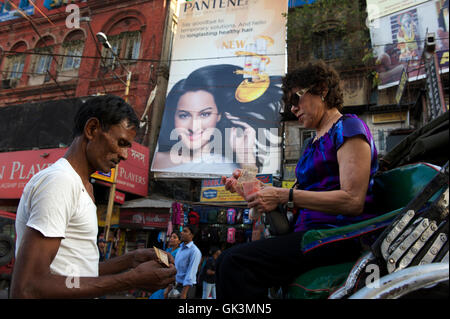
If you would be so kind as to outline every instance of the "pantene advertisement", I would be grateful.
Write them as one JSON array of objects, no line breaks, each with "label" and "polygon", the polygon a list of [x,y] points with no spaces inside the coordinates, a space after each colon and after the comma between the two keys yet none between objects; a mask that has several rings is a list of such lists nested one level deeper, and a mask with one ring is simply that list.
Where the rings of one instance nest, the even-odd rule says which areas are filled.
[{"label": "pantene advertisement", "polygon": [[259,173],[279,175],[280,163],[280,127],[279,114],[281,107],[281,77],[286,73],[286,21],[283,15],[287,10],[288,0],[212,0],[208,1],[181,1],[176,35],[174,40],[167,98],[157,146],[152,165],[156,177],[182,177],[205,178],[231,174],[236,168],[257,167]]}]

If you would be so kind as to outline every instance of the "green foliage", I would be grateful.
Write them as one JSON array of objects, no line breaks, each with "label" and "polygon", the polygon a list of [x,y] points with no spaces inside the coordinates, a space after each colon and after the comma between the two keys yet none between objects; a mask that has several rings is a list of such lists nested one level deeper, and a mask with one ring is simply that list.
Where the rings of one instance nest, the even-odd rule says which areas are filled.
[{"label": "green foliage", "polygon": [[367,52],[370,39],[369,33],[365,23],[366,18],[365,1],[345,0],[317,0],[316,2],[289,10],[287,17],[287,37],[288,45],[296,45],[297,49],[301,51],[302,58],[311,57],[314,47],[317,42],[318,37],[324,37],[340,39],[340,48],[339,61],[342,67],[351,67],[366,63],[368,60],[363,61]]}]

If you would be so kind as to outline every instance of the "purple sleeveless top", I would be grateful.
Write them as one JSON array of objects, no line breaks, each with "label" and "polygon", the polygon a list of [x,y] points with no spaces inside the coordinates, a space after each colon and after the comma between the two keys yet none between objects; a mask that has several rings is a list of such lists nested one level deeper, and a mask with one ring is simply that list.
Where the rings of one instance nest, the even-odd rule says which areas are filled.
[{"label": "purple sleeveless top", "polygon": [[346,138],[356,136],[361,136],[370,145],[371,151],[371,165],[369,186],[366,198],[364,212],[358,216],[333,215],[307,209],[299,209],[298,218],[295,227],[295,231],[306,231],[310,229],[331,228],[344,226],[377,216],[369,211],[373,203],[373,197],[372,193],[373,183],[373,177],[378,169],[377,152],[370,130],[364,122],[355,115],[351,114],[345,114],[336,122],[328,132],[313,143],[312,140],[308,143],[303,154],[296,167],[296,175],[298,183],[297,189],[312,191],[328,191],[340,189],[339,168],[337,157],[337,151],[343,144]]}]

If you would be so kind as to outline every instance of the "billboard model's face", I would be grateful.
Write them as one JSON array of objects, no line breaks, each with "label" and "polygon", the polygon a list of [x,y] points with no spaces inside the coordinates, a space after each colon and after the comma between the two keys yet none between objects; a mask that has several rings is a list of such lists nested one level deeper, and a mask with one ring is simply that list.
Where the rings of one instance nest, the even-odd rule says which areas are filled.
[{"label": "billboard model's face", "polygon": [[180,97],[175,114],[175,128],[180,133],[182,142],[189,148],[194,151],[199,149],[206,145],[209,141],[217,124],[221,118],[213,95],[208,92],[201,90],[198,91],[188,92]]}]

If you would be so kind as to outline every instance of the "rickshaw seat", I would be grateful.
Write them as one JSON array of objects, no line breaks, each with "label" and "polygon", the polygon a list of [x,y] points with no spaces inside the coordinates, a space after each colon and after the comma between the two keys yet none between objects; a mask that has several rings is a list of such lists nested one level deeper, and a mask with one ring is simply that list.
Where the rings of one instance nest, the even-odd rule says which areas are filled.
[{"label": "rickshaw seat", "polygon": [[[303,238],[301,249],[305,253],[323,245],[334,242],[363,236],[384,228],[389,225],[408,203],[424,188],[439,171],[438,167],[425,163],[418,163],[398,167],[388,171],[377,174],[374,180],[374,194],[380,213],[377,217],[354,224],[330,229],[316,229],[306,232]],[[299,276],[289,287],[287,297],[294,299],[313,299],[326,298],[344,282],[351,270],[354,262],[332,265],[311,270]],[[435,194],[428,202],[432,202],[439,194]]]}]

